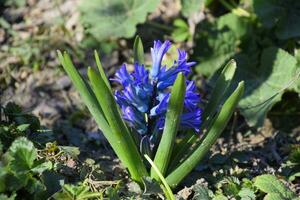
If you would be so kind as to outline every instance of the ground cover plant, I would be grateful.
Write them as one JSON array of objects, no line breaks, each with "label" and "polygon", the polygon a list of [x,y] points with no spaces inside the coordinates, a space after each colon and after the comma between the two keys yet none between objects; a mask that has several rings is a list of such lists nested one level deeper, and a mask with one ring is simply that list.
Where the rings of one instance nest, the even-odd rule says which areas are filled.
[{"label": "ground cover plant", "polygon": [[[150,1],[62,0],[5,0],[0,2],[0,182],[0,199],[215,199],[288,199],[297,200],[300,195],[299,145],[300,141],[299,54],[299,2],[291,0],[173,0]],[[244,92],[239,99],[232,98],[243,86],[237,87],[243,81]],[[234,99],[234,103],[227,103]]]}]

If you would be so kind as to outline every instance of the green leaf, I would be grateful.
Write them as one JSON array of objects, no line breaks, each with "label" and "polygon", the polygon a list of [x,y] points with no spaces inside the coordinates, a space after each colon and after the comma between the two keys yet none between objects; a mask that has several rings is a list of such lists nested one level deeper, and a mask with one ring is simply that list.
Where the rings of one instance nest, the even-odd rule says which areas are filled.
[{"label": "green leaf", "polygon": [[130,0],[126,1],[120,0],[91,0],[89,1],[81,0],[79,5],[79,9],[81,13],[81,23],[85,26],[87,33],[92,35],[99,40],[102,40],[110,38],[115,38],[124,37],[128,38],[134,36],[136,29],[136,25],[139,23],[143,23],[146,19],[147,13],[152,12],[157,7],[160,2],[159,0],[149,0],[145,1],[141,0]]},{"label": "green leaf", "polygon": [[182,5],[181,11],[184,17],[185,16],[187,18],[191,16],[193,14],[199,12],[204,9],[204,6],[205,0],[181,0],[181,7]]},{"label": "green leaf", "polygon": [[106,138],[110,141],[110,138],[112,138],[111,130],[103,114],[103,112],[95,96],[90,87],[81,76],[74,66],[68,54],[64,52],[64,56],[59,50],[58,54],[60,62],[63,66],[68,75],[72,81],[75,87],[78,91],[80,94],[83,101],[88,108],[91,113],[92,114],[100,129],[104,134]]},{"label": "green leaf", "polygon": [[261,126],[267,113],[276,102],[280,101],[282,95],[296,75],[296,59],[284,50],[273,47],[264,49],[260,59],[259,66],[253,65],[253,63],[249,57],[245,55],[241,55],[237,57],[238,65],[236,77],[237,77],[237,81],[244,80],[246,84],[245,94],[239,104],[242,114],[250,126]]},{"label": "green leaf", "polygon": [[[142,159],[136,147],[131,135],[128,132],[128,130],[120,116],[118,109],[111,91],[105,82],[102,76],[106,76],[103,74],[98,75],[90,69],[88,72],[89,78],[90,78],[97,97],[95,95],[90,87],[84,80],[75,68],[69,56],[65,52],[64,57],[59,51],[58,53],[59,59],[65,70],[68,74],[75,86],[81,95],[83,101],[86,105],[96,121],[99,127],[102,131],[112,147],[125,166],[128,167],[133,179],[141,183],[141,177],[147,175],[147,172],[142,162]],[[106,111],[104,116],[102,108]],[[105,117],[109,117],[108,121]],[[117,121],[113,120],[117,119]]]},{"label": "green leaf", "polygon": [[90,80],[93,90],[107,120],[111,129],[112,133],[114,137],[114,140],[109,141],[112,146],[120,159],[129,170],[134,180],[141,182],[141,178],[147,174],[147,172],[133,138],[121,116],[113,95],[110,89],[106,85],[104,81],[101,76],[96,73],[93,69],[89,67],[88,70],[88,76]]},{"label": "green leaf", "polygon": [[11,145],[8,151],[9,155],[12,159],[9,165],[12,171],[17,174],[20,173],[25,173],[29,171],[32,167],[34,163],[34,161],[37,157],[37,152],[32,142],[27,139],[24,137],[17,138]]},{"label": "green leaf", "polygon": [[26,131],[29,127],[31,125],[29,124],[22,124],[18,126],[17,129],[18,130],[22,132]]},{"label": "green leaf", "polygon": [[247,188],[243,188],[239,191],[238,195],[241,199],[242,200],[254,200],[256,199],[256,195],[255,195],[254,191],[250,190],[252,189]]},{"label": "green leaf", "polygon": [[[201,126],[201,130],[204,130],[208,128],[211,123],[213,118],[212,118],[219,109],[218,107],[220,106],[224,97],[224,96],[228,91],[235,73],[236,69],[236,63],[234,60],[230,60],[225,66],[219,76],[216,82],[212,92],[210,96],[210,99],[208,103],[205,107],[202,116],[203,122]],[[182,158],[189,151],[191,146],[195,143],[198,138],[198,136],[193,133],[194,134],[187,134],[186,138],[181,141],[178,145],[180,149],[176,151],[172,160],[173,160],[170,166],[170,169],[173,169]]]},{"label": "green leaf", "polygon": [[296,37],[300,37],[300,1],[290,0],[254,0],[253,3],[254,10],[265,27],[275,29],[276,36],[280,39],[287,39]]},{"label": "green leaf", "polygon": [[238,47],[241,42],[241,38],[242,38],[247,34],[251,33],[250,26],[248,19],[237,16],[231,13],[229,13],[218,18],[216,22],[211,23],[207,22],[203,22],[201,26],[201,30],[196,31],[195,40],[196,44],[194,57],[197,59],[199,64],[196,67],[197,72],[204,75],[209,76],[213,75],[215,71],[221,67],[234,55],[238,52]]},{"label": "green leaf", "polygon": [[16,196],[17,196],[16,193],[12,193],[14,194],[11,194],[11,196],[8,196],[4,194],[0,194],[0,199],[3,200],[15,200]]},{"label": "green leaf", "polygon": [[[182,113],[185,94],[186,88],[184,75],[181,73],[179,73],[172,88],[172,89],[168,106],[164,128],[161,140],[158,147],[157,152],[155,156],[154,162],[160,172],[165,175],[172,153],[175,139],[178,129],[180,122],[180,118]],[[157,180],[159,180],[159,178],[155,172],[153,168],[151,168],[151,176]]]},{"label": "green leaf", "polygon": [[33,168],[31,168],[31,171],[34,173],[40,174],[44,172],[45,170],[49,170],[52,169],[52,163],[49,161],[45,161],[47,162],[40,160],[36,162],[35,161]]},{"label": "green leaf", "polygon": [[134,63],[136,63],[136,62],[140,64],[141,66],[141,64],[145,64],[144,57],[144,50],[142,41],[140,37],[138,36],[136,36],[134,43],[133,49],[134,59]]},{"label": "green leaf", "polygon": [[94,54],[95,60],[99,71],[102,78],[106,84],[106,85],[110,90],[111,88],[109,81],[106,76],[105,73],[104,69],[100,60],[100,58],[96,50],[95,49]]},{"label": "green leaf", "polygon": [[209,129],[207,134],[196,149],[192,153],[187,159],[180,164],[177,168],[168,175],[166,179],[168,183],[171,187],[176,187],[181,180],[192,171],[192,170],[204,157],[210,149],[222,132],[226,126],[240,99],[243,94],[244,90],[244,82],[240,82],[236,89],[225,102],[221,109],[219,113],[215,118],[210,129]]},{"label": "green leaf", "polygon": [[144,155],[146,159],[150,164],[152,168],[150,169],[153,169],[157,175],[159,179],[162,183],[164,192],[166,196],[167,199],[170,200],[175,200],[174,194],[173,193],[167,182],[162,174],[158,168],[155,164],[150,158],[149,156],[145,154],[146,155]]},{"label": "green leaf", "polygon": [[208,103],[205,107],[202,117],[204,121],[207,121],[209,117],[213,116],[216,111],[217,113],[218,108],[217,108],[221,103],[221,101],[228,90],[229,87],[235,74],[236,68],[236,63],[234,60],[230,60],[225,66],[222,71],[218,78],[210,96],[210,99]]},{"label": "green leaf", "polygon": [[[277,199],[278,195],[282,198],[280,199],[289,199],[296,198],[296,195],[290,190],[279,180],[278,180],[276,176],[267,174],[265,175],[261,175],[255,178],[254,186],[258,187],[257,188],[265,193],[271,194],[272,197],[274,197],[274,199]],[[273,199],[269,197],[268,199],[272,200],[270,199]]]},{"label": "green leaf", "polygon": [[193,197],[193,200],[212,200],[212,191],[209,190],[206,186],[199,184],[198,184],[193,187],[193,190],[195,193]]},{"label": "green leaf", "polygon": [[63,190],[53,195],[53,198],[57,200],[71,200],[75,199],[82,200],[94,199],[102,197],[102,194],[99,192],[91,192],[88,186],[81,183],[77,185],[75,185],[67,184],[63,185],[62,189]]},{"label": "green leaf", "polygon": [[78,155],[79,157],[80,151],[78,147],[68,146],[59,146],[60,151],[61,150],[66,154],[72,157],[73,158],[77,159]]}]

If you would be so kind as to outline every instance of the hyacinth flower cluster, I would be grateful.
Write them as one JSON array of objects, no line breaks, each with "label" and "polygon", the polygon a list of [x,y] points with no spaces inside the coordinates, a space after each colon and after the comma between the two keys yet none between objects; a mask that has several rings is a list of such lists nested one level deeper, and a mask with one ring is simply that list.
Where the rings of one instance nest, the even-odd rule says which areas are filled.
[{"label": "hyacinth flower cluster", "polygon": [[[116,73],[115,76],[112,80],[122,85],[124,89],[115,92],[115,98],[122,111],[123,117],[127,122],[141,137],[141,147],[154,149],[159,140],[161,132],[164,127],[165,120],[168,104],[170,97],[170,87],[172,87],[175,82],[177,75],[181,72],[186,78],[191,71],[191,67],[195,65],[195,62],[187,62],[187,52],[178,49],[178,58],[174,61],[173,65],[167,68],[167,66],[162,64],[162,60],[165,55],[171,46],[169,41],[162,42],[157,40],[151,50],[152,62],[152,66],[151,71],[147,70],[143,63],[134,62],[134,71],[131,73],[128,72],[124,63]],[[200,96],[197,92],[195,82],[186,80],[186,91],[184,99],[184,107],[180,119],[179,129],[185,131],[191,129],[198,133],[200,132],[201,116],[202,110],[199,108]],[[143,147],[147,144],[152,145],[148,147]]]},{"label": "hyacinth flower cluster", "polygon": [[[141,39],[137,36],[134,43],[134,68],[133,72],[128,72],[125,65],[121,66],[111,81],[116,82],[122,85],[122,89],[114,92],[110,81],[106,76],[97,52],[95,50],[95,58],[98,71],[89,66],[87,71],[88,81],[83,78],[73,64],[68,54],[58,51],[58,57],[63,67],[81,96],[82,100],[85,104],[114,151],[123,164],[127,168],[132,179],[143,186],[143,177],[148,176],[158,181],[162,187],[167,199],[174,199],[171,189],[176,187],[206,155],[226,126],[244,91],[244,82],[239,82],[233,92],[230,87],[233,83],[232,79],[235,73],[236,65],[233,60],[223,67],[222,71],[216,80],[215,85],[210,94],[210,98],[201,111],[199,107],[201,100],[194,82],[186,79],[195,63],[187,61],[186,51],[178,50],[178,56],[171,67],[162,64],[163,58],[171,46],[170,41],[161,42],[157,40],[151,50],[152,60],[152,66],[149,71],[144,64],[144,51]],[[230,94],[224,101],[224,95]],[[180,132],[181,140],[177,137]]]}]

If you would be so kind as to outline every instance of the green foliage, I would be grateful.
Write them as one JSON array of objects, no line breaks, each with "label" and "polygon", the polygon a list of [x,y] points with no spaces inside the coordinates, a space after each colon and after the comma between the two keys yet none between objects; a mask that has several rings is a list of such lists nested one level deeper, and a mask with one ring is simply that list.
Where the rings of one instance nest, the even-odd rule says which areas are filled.
[{"label": "green foliage", "polygon": [[264,199],[269,200],[275,200],[279,199],[290,200],[294,200],[298,199],[295,193],[294,193],[290,190],[279,180],[278,180],[276,176],[272,175],[262,175],[257,177],[256,178],[254,184],[258,189],[267,194]]},{"label": "green foliage", "polygon": [[53,137],[52,133],[48,131],[46,133],[41,130],[43,130],[37,117],[23,111],[20,106],[19,106],[14,103],[10,102],[4,107],[0,108],[1,112],[0,129],[0,141],[3,146],[3,150],[6,151],[13,141],[17,138],[21,136],[27,137],[31,139],[35,142],[38,141],[41,145],[51,140]]},{"label": "green foliage", "polygon": [[[163,177],[166,173],[171,157],[180,121],[180,117],[182,113],[184,102],[185,93],[186,87],[186,83],[184,75],[180,73],[177,78],[172,88],[166,116],[165,126],[159,146],[156,154],[154,160],[154,162],[158,169],[162,173]],[[159,179],[152,166],[151,172],[151,176],[156,179],[159,180]]]},{"label": "green foliage", "polygon": [[298,180],[296,179],[300,177],[300,146],[298,145],[292,145],[291,148],[291,150],[289,154],[288,159],[283,165],[283,174],[288,177],[289,182],[290,181],[293,181]]},{"label": "green foliage", "polygon": [[195,36],[195,40],[196,44],[195,49],[195,57],[198,61],[198,65],[196,67],[196,71],[207,76],[210,76],[226,62],[237,52],[237,48],[245,34],[249,33],[250,29],[248,19],[246,18],[239,17],[231,13],[219,17],[215,22],[208,22],[206,21],[201,23],[201,28]]},{"label": "green foliage", "polygon": [[[179,117],[182,111],[183,99],[185,92],[185,81],[181,73],[179,74],[172,89],[163,135],[155,155],[153,155],[154,159],[154,164],[152,164],[151,176],[162,182],[165,194],[168,198],[172,199],[172,193],[168,187],[176,187],[183,178],[189,174],[192,170],[207,153],[224,129],[244,91],[244,83],[241,81],[223,105],[218,99],[213,107],[221,106],[220,113],[214,113],[209,117],[212,123],[207,127],[207,134],[203,135],[202,141],[195,141],[191,143],[183,144],[181,147],[189,149],[195,146],[194,151],[183,151],[185,160],[180,160],[174,159],[173,147],[175,142],[176,135],[178,131]],[[59,59],[65,70],[80,93],[84,103],[86,104],[101,130],[121,161],[128,169],[133,180],[141,184],[144,176],[148,176],[149,173],[138,149],[140,147],[136,144],[135,137],[135,133],[130,130],[122,118],[118,107],[113,96],[111,87],[100,62],[99,56],[95,54],[96,63],[99,70],[98,72],[89,67],[87,72],[90,84],[83,79],[73,64],[68,54],[64,53],[58,52]],[[235,66],[231,62],[221,76],[220,81],[226,85],[218,84],[216,85],[226,90],[232,81],[232,77],[235,71]],[[134,60],[140,62],[143,58],[143,46],[138,36],[135,40],[134,51]],[[150,158],[146,156],[151,164]],[[217,91],[223,89],[215,89]]]},{"label": "green foliage", "polygon": [[181,10],[182,14],[186,17],[188,17],[195,13],[199,12],[200,10],[204,9],[204,2],[205,4],[206,0],[181,0],[181,6],[182,6]]},{"label": "green foliage", "polygon": [[[26,0],[3,0],[5,7],[6,6],[21,7],[25,6],[26,4]],[[0,4],[1,6],[2,1],[2,0],[1,0]]]},{"label": "green foliage", "polygon": [[103,194],[98,192],[94,192],[90,191],[90,189],[87,185],[80,183],[82,184],[75,185],[67,184],[63,185],[62,190],[54,195],[53,198],[56,200],[74,200],[74,199],[78,200],[82,200],[93,199],[103,197]]},{"label": "green foliage", "polygon": [[[292,55],[281,49],[273,47],[270,47],[263,50],[258,62],[256,66],[247,55],[240,54],[238,57],[238,61],[237,80],[245,80],[246,86],[245,94],[239,104],[242,113],[249,125],[258,127],[263,125],[264,118],[265,118],[267,113],[275,103],[280,101],[281,97],[285,90],[289,88],[289,83],[295,78],[297,66],[296,65],[297,61]],[[283,67],[284,69],[284,73],[282,73]]]},{"label": "green foliage", "polygon": [[277,37],[284,40],[300,36],[300,2],[292,0],[253,0],[254,11],[262,22],[265,27],[269,29],[274,30]]},{"label": "green foliage", "polygon": [[147,13],[152,12],[157,6],[160,1],[158,0],[145,1],[141,0],[132,0],[128,1],[116,0],[93,0],[87,1],[81,0],[79,7],[81,14],[81,23],[85,26],[87,33],[91,35],[99,40],[103,40],[111,38],[115,39],[119,37],[124,37],[128,38],[133,36],[135,34],[136,28],[135,28],[138,23],[143,23],[146,19]]},{"label": "green foliage", "polygon": [[37,160],[37,151],[32,142],[24,137],[19,137],[13,142],[6,153],[2,157],[0,161],[0,168],[1,168],[0,179],[2,184],[0,184],[0,192],[7,193],[13,192],[17,194],[18,192],[23,193],[32,194],[34,199],[39,199],[40,195],[43,195],[46,189],[39,177],[43,172],[52,168],[52,163],[48,161]]},{"label": "green foliage", "polygon": [[[297,50],[296,37],[298,37],[298,27],[299,12],[297,10],[299,3],[294,1],[270,0],[256,0],[247,3],[254,7],[254,12],[244,10],[241,5],[230,4],[225,0],[221,2],[223,6],[231,11],[231,12],[214,19],[201,22],[195,36],[196,48],[194,56],[199,62],[196,71],[209,77],[219,73],[220,69],[230,58],[234,58],[237,62],[237,72],[236,81],[245,80],[245,94],[239,105],[242,114],[250,126],[261,127],[268,112],[273,106],[277,102],[281,101],[281,97],[286,90],[295,88],[295,84],[297,77],[297,57],[293,55]],[[284,68],[286,73],[281,73]],[[213,77],[212,82],[216,79]]]},{"label": "green foliage", "polygon": [[135,39],[133,48],[134,54],[133,52],[134,56],[134,62],[137,63],[135,62],[140,63],[145,63],[144,60],[144,49],[141,38],[138,35]]},{"label": "green foliage", "polygon": [[187,23],[184,20],[180,19],[176,19],[173,24],[174,28],[174,30],[171,35],[173,40],[177,42],[182,42],[187,40],[191,40],[192,39],[192,35],[190,33],[189,27]]}]

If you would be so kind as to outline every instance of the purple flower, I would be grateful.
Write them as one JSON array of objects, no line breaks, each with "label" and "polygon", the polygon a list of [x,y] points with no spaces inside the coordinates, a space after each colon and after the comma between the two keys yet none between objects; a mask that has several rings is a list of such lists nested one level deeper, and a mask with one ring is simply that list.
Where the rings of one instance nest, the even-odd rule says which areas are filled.
[{"label": "purple flower", "polygon": [[161,65],[162,60],[164,56],[168,50],[171,46],[171,44],[168,40],[163,43],[160,42],[162,41],[156,40],[155,42],[154,40],[154,45],[152,49],[151,47],[152,65],[151,75],[153,79],[156,79],[160,71]]},{"label": "purple flower", "polygon": [[[163,43],[158,40],[154,42],[154,46],[151,50],[152,60],[153,61],[151,74],[145,69],[144,65],[135,64],[133,72],[129,73],[124,63],[116,73],[115,78],[110,80],[117,82],[123,86],[122,90],[115,92],[115,98],[121,109],[124,120],[126,120],[129,126],[134,129],[144,137],[155,138],[155,135],[163,129],[170,96],[169,88],[174,84],[178,73],[182,72],[187,77],[191,70],[191,68],[196,62],[187,62],[187,57],[186,52],[178,49],[178,57],[170,68],[166,66],[161,66],[162,59],[171,46],[171,42],[167,41]],[[180,130],[193,129],[197,132],[199,132],[201,121],[201,110],[199,106],[201,99],[199,95],[194,81],[186,81],[186,92],[184,100],[184,106],[180,124]]]},{"label": "purple flower", "polygon": [[187,62],[186,59],[186,52],[178,49],[178,60],[176,61],[174,61],[174,63],[172,67],[168,69],[166,69],[166,66],[162,67],[162,68],[159,73],[158,78],[158,82],[157,86],[159,90],[162,90],[174,84],[175,81],[178,74],[178,73],[182,72],[186,77],[190,72],[190,67],[196,64],[195,62]]}]

